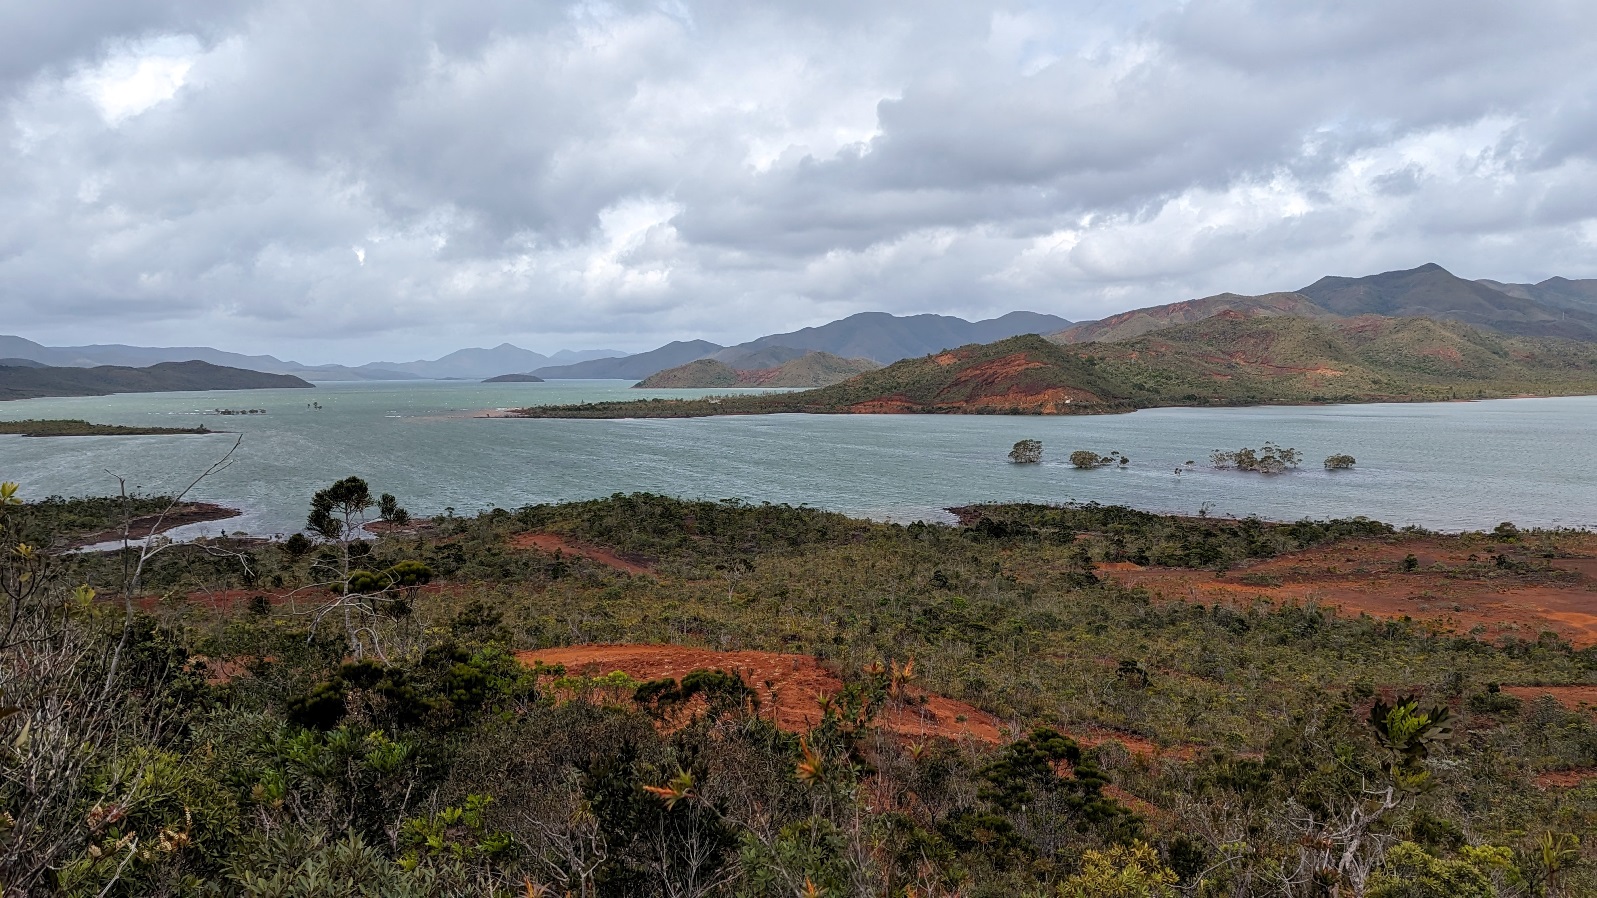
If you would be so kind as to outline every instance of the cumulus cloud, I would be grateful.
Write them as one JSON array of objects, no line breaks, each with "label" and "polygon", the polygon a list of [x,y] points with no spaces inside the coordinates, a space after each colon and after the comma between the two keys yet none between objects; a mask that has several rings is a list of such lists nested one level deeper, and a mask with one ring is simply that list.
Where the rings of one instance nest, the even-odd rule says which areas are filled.
[{"label": "cumulus cloud", "polygon": [[732,342],[869,309],[985,316],[1023,307],[1079,318],[1215,292],[1295,289],[1327,273],[1360,274],[1435,260],[1470,278],[1597,277],[1597,10],[1574,0],[1262,3],[1243,0],[1099,3],[739,3],[684,0],[532,4],[493,0],[359,2],[99,0],[62,12],[13,3],[0,13],[0,302],[1,330],[53,342],[203,343],[323,361],[425,354],[508,338],[539,349],[595,344],[640,349],[685,336]]}]

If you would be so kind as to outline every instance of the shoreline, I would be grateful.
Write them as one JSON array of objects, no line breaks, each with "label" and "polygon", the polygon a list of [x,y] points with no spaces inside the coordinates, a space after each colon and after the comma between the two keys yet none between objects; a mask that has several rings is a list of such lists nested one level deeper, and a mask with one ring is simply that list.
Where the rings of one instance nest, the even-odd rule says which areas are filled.
[{"label": "shoreline", "polygon": [[[244,512],[240,509],[207,502],[196,502],[179,505],[163,515],[155,514],[138,516],[129,521],[126,530],[126,541],[131,544],[184,526],[230,519],[241,516]],[[124,538],[123,528],[110,528],[105,530],[76,537],[60,549],[69,551],[78,550],[106,543],[121,543]]]},{"label": "shoreline", "polygon": [[[896,410],[884,410],[881,406],[891,400],[880,400],[867,410],[848,408],[833,410],[800,409],[748,410],[647,414],[650,404],[716,402],[724,398],[737,399],[754,398],[746,396],[711,396],[694,399],[643,399],[586,405],[532,406],[515,409],[495,409],[472,415],[477,418],[576,420],[677,420],[785,415],[841,417],[856,416],[901,417],[959,417],[1065,418],[1087,416],[1133,414],[1140,411],[1171,409],[1220,409],[1353,407],[1375,405],[1459,404],[1522,400],[1597,397],[1597,392],[1571,392],[1456,398],[1415,397],[1385,397],[1348,401],[1272,400],[1249,402],[1172,403],[1131,407],[1108,407],[1093,409],[1084,404],[1069,412],[1036,412],[989,410],[954,410],[943,407],[919,409],[901,407]],[[635,406],[624,413],[601,406]],[[571,411],[567,414],[549,413],[555,411]]]}]

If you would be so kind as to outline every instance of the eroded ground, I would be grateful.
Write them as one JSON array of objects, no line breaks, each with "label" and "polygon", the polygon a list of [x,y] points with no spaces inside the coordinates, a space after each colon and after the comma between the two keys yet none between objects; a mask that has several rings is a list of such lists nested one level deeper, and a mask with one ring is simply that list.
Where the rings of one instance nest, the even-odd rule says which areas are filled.
[{"label": "eroded ground", "polygon": [[1354,540],[1262,560],[1225,572],[1147,567],[1126,563],[1103,565],[1101,571],[1125,585],[1143,587],[1155,596],[1207,603],[1246,604],[1260,598],[1273,603],[1312,603],[1339,608],[1343,613],[1433,621],[1460,632],[1475,631],[1491,639],[1512,633],[1534,641],[1542,631],[1552,631],[1578,647],[1597,645],[1597,534],[1563,534],[1555,545],[1499,541],[1471,535],[1403,537],[1387,540]]}]

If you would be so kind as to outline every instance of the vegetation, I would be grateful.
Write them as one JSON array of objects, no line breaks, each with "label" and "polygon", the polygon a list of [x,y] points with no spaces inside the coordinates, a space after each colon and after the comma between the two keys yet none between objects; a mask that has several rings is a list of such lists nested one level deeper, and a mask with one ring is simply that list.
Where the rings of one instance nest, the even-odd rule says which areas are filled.
[{"label": "vegetation", "polygon": [[1597,345],[1563,340],[1504,336],[1452,322],[1398,318],[1314,319],[1223,314],[1120,342],[1059,345],[1037,336],[1021,336],[900,362],[829,387],[780,395],[600,403],[520,409],[520,416],[565,418],[688,417],[729,414],[804,413],[1080,414],[1125,412],[1144,407],[1238,405],[1269,403],[1408,401],[1597,393]]},{"label": "vegetation", "polygon": [[1333,454],[1325,459],[1324,466],[1325,470],[1344,470],[1353,468],[1356,464],[1356,460],[1353,456],[1346,454]]},{"label": "vegetation", "polygon": [[1301,453],[1294,448],[1278,446],[1268,441],[1258,450],[1245,447],[1235,451],[1213,450],[1210,456],[1211,466],[1218,468],[1268,474],[1280,474],[1297,467],[1301,460]]},{"label": "vegetation", "polygon": [[94,396],[122,393],[280,388],[311,388],[313,384],[293,375],[270,374],[195,361],[161,363],[141,368],[110,366],[86,368],[64,367],[20,367],[0,366],[0,400],[76,396]]},{"label": "vegetation", "polygon": [[1081,469],[1090,469],[1115,465],[1128,465],[1130,461],[1129,457],[1124,456],[1117,450],[1105,456],[1090,450],[1078,450],[1071,453],[1069,460],[1074,467]]},{"label": "vegetation", "polygon": [[[140,593],[124,589],[122,552],[53,556],[29,548],[101,520],[120,499],[19,504],[15,487],[0,488],[0,579],[10,623],[1,640],[0,881],[9,895],[963,895],[967,896],[1488,895],[1565,898],[1597,891],[1588,833],[1597,830],[1597,790],[1532,785],[1540,774],[1597,767],[1597,719],[1547,699],[1516,702],[1498,684],[1597,683],[1597,653],[1533,632],[1492,641],[1407,620],[1341,616],[1325,607],[1159,602],[1095,573],[1110,562],[1213,568],[1346,540],[1434,539],[1361,519],[1283,523],[1166,517],[1113,506],[985,505],[954,509],[960,525],[876,523],[805,508],[632,495],[439,519],[428,530],[356,541],[363,516],[388,504],[355,477],[308,496],[310,533],[283,545],[220,540],[173,547],[146,560]],[[773,724],[774,685],[729,669],[643,682],[612,671],[526,667],[514,652],[587,642],[638,642],[799,653],[819,657],[843,684],[803,726]],[[921,709],[922,689],[970,703],[1006,728],[1002,742],[895,737],[880,725],[883,714]],[[650,573],[632,576],[585,557],[516,547],[531,532],[647,560]],[[1564,551],[1572,534],[1514,529],[1511,543],[1494,533],[1463,537],[1519,555]],[[349,610],[357,633],[328,624]]]},{"label": "vegetation", "polygon": [[205,434],[213,432],[203,426],[192,428],[178,428],[93,424],[86,421],[74,419],[60,419],[38,420],[29,419],[18,421],[0,421],[0,434],[18,434],[30,437],[160,435],[175,434]]},{"label": "vegetation", "polygon": [[1043,445],[1040,441],[1032,439],[1023,439],[1015,443],[1008,455],[1011,462],[1018,464],[1033,464],[1038,463],[1042,460],[1043,452]]},{"label": "vegetation", "polygon": [[881,365],[868,359],[846,359],[824,352],[810,352],[774,367],[751,370],[739,369],[715,359],[700,359],[650,375],[634,386],[647,389],[739,387],[810,388],[834,385],[858,374],[878,369]]}]

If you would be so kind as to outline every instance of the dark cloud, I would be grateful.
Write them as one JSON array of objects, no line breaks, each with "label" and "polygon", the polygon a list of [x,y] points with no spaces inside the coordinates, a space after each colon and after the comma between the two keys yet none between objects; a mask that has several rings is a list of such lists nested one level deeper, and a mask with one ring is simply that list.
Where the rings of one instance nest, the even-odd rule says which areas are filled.
[{"label": "dark cloud", "polygon": [[1582,2],[1246,2],[922,3],[587,2],[564,5],[488,0],[362,2],[106,0],[58,9],[12,3],[0,9],[0,137],[9,149],[0,184],[0,329],[44,340],[206,343],[320,359],[422,354],[508,338],[542,349],[589,343],[643,348],[680,336],[733,341],[868,309],[986,315],[1026,307],[1076,318],[1223,290],[1292,289],[1327,273],[1355,274],[1435,260],[1471,277],[1597,276],[1597,70],[1597,11]]}]

